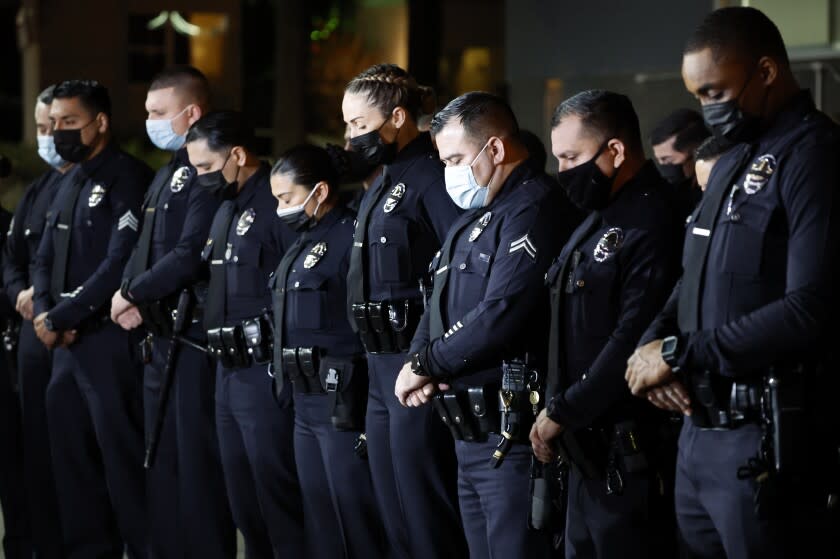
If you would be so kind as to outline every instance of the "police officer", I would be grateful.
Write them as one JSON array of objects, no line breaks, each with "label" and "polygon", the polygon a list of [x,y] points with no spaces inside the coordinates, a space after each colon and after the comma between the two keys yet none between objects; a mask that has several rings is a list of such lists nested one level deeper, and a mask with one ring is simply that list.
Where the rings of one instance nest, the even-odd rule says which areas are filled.
[{"label": "police officer", "polygon": [[[550,549],[545,534],[528,531],[530,452],[526,439],[534,416],[528,393],[539,390],[539,377],[528,371],[520,386],[508,386],[502,363],[514,368],[517,360],[534,368],[544,360],[547,292],[542,281],[552,259],[575,225],[577,212],[550,180],[527,163],[529,153],[520,140],[517,122],[510,108],[500,97],[475,91],[456,98],[434,117],[430,128],[445,167],[446,188],[453,201],[466,212],[455,222],[433,263],[434,289],[426,312],[412,342],[410,362],[405,363],[395,384],[395,394],[402,405],[413,407],[428,403],[437,383],[446,383],[448,390],[436,400],[441,418],[449,425],[456,442],[459,502],[471,557],[547,557]],[[501,449],[496,461],[505,460],[497,469],[488,466],[501,439],[514,442],[512,448]]]},{"label": "police officer", "polygon": [[[3,329],[3,345],[0,349],[0,448],[4,449],[0,462],[0,507],[2,507],[3,529],[2,548],[6,558],[22,558],[32,557],[32,546],[25,493],[25,482],[21,422],[21,408],[18,391],[18,380],[14,361],[19,319],[4,287],[0,287],[0,323]],[[12,219],[12,213],[0,206],[0,248],[6,249],[7,235]],[[0,169],[0,180],[9,174],[11,170],[7,160],[0,162],[4,168]],[[7,259],[5,252],[1,260]]]},{"label": "police officer", "polygon": [[296,474],[293,447],[294,413],[290,388],[281,393],[281,410],[274,401],[269,366],[271,359],[271,295],[269,279],[293,237],[293,232],[275,216],[276,202],[271,193],[268,165],[260,161],[252,150],[253,130],[245,124],[240,112],[218,111],[207,114],[190,127],[186,140],[190,163],[197,171],[197,186],[219,193],[226,198],[214,216],[202,257],[210,268],[204,320],[210,350],[218,360],[215,398],[217,429],[225,482],[235,523],[244,536],[247,555],[255,557],[303,557],[303,532],[301,498]]},{"label": "police officer", "polygon": [[346,313],[346,277],[353,232],[355,214],[339,200],[338,173],[327,151],[318,147],[304,145],[293,148],[282,155],[272,169],[271,186],[278,203],[277,216],[300,235],[283,257],[274,275],[275,382],[282,392],[284,382],[291,380],[294,388],[295,432],[295,454],[304,507],[304,524],[307,530],[309,556],[326,559],[384,557],[384,531],[375,498],[368,463],[353,450],[363,430],[368,388],[367,366],[362,343],[350,327]]},{"label": "police officer", "polygon": [[[705,121],[715,134],[737,144],[716,162],[701,204],[686,233],[683,277],[629,362],[626,376],[632,391],[665,408],[687,413],[680,436],[676,486],[676,508],[681,537],[696,557],[774,557],[823,556],[826,552],[815,508],[826,508],[826,470],[837,467],[837,450],[836,391],[822,384],[836,377],[836,367],[821,375],[819,366],[836,340],[831,324],[837,312],[832,270],[836,242],[839,128],[816,109],[808,92],[801,90],[792,72],[782,37],[773,22],[757,9],[736,7],[713,11],[693,33],[683,53],[682,72],[687,90],[700,101]],[[833,435],[834,451],[823,455],[810,443]],[[816,413],[822,409],[834,423],[818,423]],[[799,445],[792,454],[787,429]],[[804,391],[812,407],[803,403],[797,392]],[[765,409],[759,402],[766,386]],[[783,408],[775,404],[776,395],[785,403]],[[791,412],[801,420],[791,425]],[[836,533],[836,517],[829,529]]]},{"label": "police officer", "polygon": [[95,81],[71,80],[56,85],[49,114],[58,155],[77,166],[63,178],[36,256],[34,275],[34,331],[48,349],[54,349],[52,374],[47,390],[48,425],[67,557],[119,555],[125,546],[132,557],[145,557],[145,523],[140,361],[137,352],[137,338],[108,321],[108,305],[137,236],[139,209],[152,172],[147,166],[120,150],[111,137],[110,99],[106,88]]},{"label": "police officer", "polygon": [[[176,311],[179,293],[197,280],[201,269],[201,255],[213,217],[220,203],[220,194],[198,187],[184,144],[188,128],[208,110],[209,88],[205,76],[193,67],[175,67],[159,74],[151,83],[146,101],[148,136],[158,148],[173,152],[171,161],[159,170],[147,193],[139,239],[125,271],[121,288],[112,297],[111,318],[129,331],[142,323],[149,332],[150,358],[144,369],[144,405],[147,448],[151,443],[158,414],[160,393],[167,360],[171,348],[172,312]],[[225,493],[214,418],[215,363],[208,354],[177,341],[170,373],[174,378],[154,461],[147,473],[149,557],[183,557],[186,553],[207,557],[231,557],[235,555],[235,532]],[[191,306],[190,326],[181,335],[201,345],[207,344],[194,300]]]},{"label": "police officer", "polygon": [[551,398],[530,434],[535,454],[543,463],[554,459],[553,446],[560,433],[563,458],[570,463],[565,541],[566,557],[673,557],[672,541],[657,514],[670,507],[659,486],[667,482],[667,466],[660,457],[662,419],[656,411],[633,398],[623,380],[624,366],[643,332],[662,305],[678,274],[678,238],[684,221],[674,216],[664,185],[653,163],[645,160],[636,112],[627,96],[601,90],[589,90],[569,98],[558,106],[552,118],[552,151],[559,164],[558,182],[578,206],[590,213],[563,248],[546,277],[551,291],[551,319],[548,394]]},{"label": "police officer", "polygon": [[384,165],[384,170],[365,193],[360,206],[348,274],[348,303],[352,327],[360,334],[368,355],[370,386],[366,424],[370,466],[391,549],[400,557],[460,557],[463,539],[458,520],[453,452],[444,427],[429,408],[408,410],[393,398],[393,385],[399,371],[408,358],[406,353],[423,308],[419,282],[459,211],[446,193],[442,169],[428,133],[420,133],[416,125],[419,114],[429,111],[429,90],[418,85],[412,76],[396,65],[375,65],[354,78],[346,87],[342,108],[345,122],[349,125],[352,151],[363,154],[371,165]]},{"label": "police officer", "polygon": [[49,112],[55,87],[51,85],[39,94],[35,108],[35,116],[39,155],[51,167],[26,189],[15,211],[15,218],[5,245],[3,260],[3,276],[6,292],[11,303],[22,318],[17,351],[17,362],[22,413],[24,471],[26,482],[27,515],[29,519],[33,546],[39,558],[63,558],[61,547],[61,530],[49,442],[45,397],[51,369],[51,355],[36,336],[32,323],[33,315],[33,288],[31,271],[46,222],[48,209],[55,197],[60,180],[74,166],[57,155],[50,125]]}]

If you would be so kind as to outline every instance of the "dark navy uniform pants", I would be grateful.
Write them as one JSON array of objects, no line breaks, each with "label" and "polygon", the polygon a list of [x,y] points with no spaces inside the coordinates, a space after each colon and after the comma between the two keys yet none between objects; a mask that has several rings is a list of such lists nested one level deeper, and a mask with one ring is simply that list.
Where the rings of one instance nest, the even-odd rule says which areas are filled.
[{"label": "dark navy uniform pants", "polygon": [[24,492],[23,450],[21,432],[21,411],[19,398],[13,387],[12,373],[8,366],[5,351],[0,348],[0,503],[2,507],[4,524],[3,549],[6,557],[12,559],[21,559],[31,557],[32,553]]},{"label": "dark navy uniform pants", "polygon": [[[206,354],[182,344],[178,349],[168,407],[154,465],[147,473],[147,497],[149,521],[149,559],[193,557],[230,558],[236,555],[235,529],[227,500],[215,424],[215,363]],[[155,338],[152,360],[144,369],[144,406],[147,445],[156,419],[161,386],[170,342],[167,338]],[[186,334],[193,339],[200,339],[200,328],[194,327]]]},{"label": "dark navy uniform pants", "polygon": [[451,436],[431,405],[414,408],[402,407],[394,393],[395,382],[401,368],[408,359],[406,354],[369,355],[369,395],[366,424],[369,460],[374,486],[390,547],[395,557],[453,558],[466,556],[465,547],[457,503],[457,472]]},{"label": "dark navy uniform pants", "polygon": [[36,335],[31,321],[24,321],[21,326],[18,350],[18,363],[23,431],[23,453],[27,508],[33,547],[39,559],[63,558],[61,529],[50,448],[50,440],[47,426],[46,393],[51,373],[51,355]]},{"label": "dark navy uniform pants", "polygon": [[530,530],[528,523],[530,507],[530,468],[532,451],[529,446],[518,444],[513,446],[499,469],[490,468],[489,463],[498,442],[496,435],[492,435],[487,442],[472,442],[456,441],[455,446],[458,463],[458,491],[461,514],[469,548],[469,556],[476,559],[544,559],[549,557],[550,541],[547,533]]},{"label": "dark navy uniform pants", "polygon": [[368,462],[355,454],[354,445],[360,433],[352,431],[337,431],[332,427],[328,398],[326,394],[306,394],[296,393],[294,397],[295,419],[295,456],[302,495],[307,536],[308,557],[319,559],[363,559],[385,556],[384,532],[375,497]]},{"label": "dark navy uniform pants", "polygon": [[68,348],[57,348],[53,354],[53,371],[47,390],[47,415],[66,557],[79,559],[122,557],[124,546],[132,559],[146,557],[146,516],[145,511],[143,457],[142,369],[137,350],[137,336],[126,332],[115,324],[107,323],[94,330],[81,333],[77,342]]},{"label": "dark navy uniform pants", "polygon": [[294,457],[294,413],[290,385],[280,408],[274,398],[271,380],[267,373],[267,365],[259,365],[238,369],[226,369],[219,365],[217,369],[216,394],[216,421],[225,481],[235,524],[244,535],[247,557],[256,559],[305,557],[303,513]]},{"label": "dark navy uniform pants", "polygon": [[737,429],[717,431],[696,428],[690,420],[685,420],[680,434],[675,493],[677,518],[681,537],[690,552],[696,557],[773,558],[784,556],[782,542],[766,522],[759,520],[754,509],[754,481],[737,479],[737,469],[758,453],[761,437],[761,428],[754,424],[745,425]]}]

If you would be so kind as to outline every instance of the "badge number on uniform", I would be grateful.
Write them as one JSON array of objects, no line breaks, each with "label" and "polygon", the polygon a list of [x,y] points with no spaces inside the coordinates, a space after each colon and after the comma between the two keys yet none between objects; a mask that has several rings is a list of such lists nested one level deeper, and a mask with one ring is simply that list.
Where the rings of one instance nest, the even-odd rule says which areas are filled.
[{"label": "badge number on uniform", "polygon": [[238,236],[242,236],[246,234],[250,228],[253,223],[255,219],[256,212],[253,208],[249,208],[242,213],[237,223],[236,229],[236,233]]},{"label": "badge number on uniform", "polygon": [[313,268],[327,252],[327,243],[322,241],[313,246],[309,253],[306,257],[304,261],[304,268],[309,269]]},{"label": "badge number on uniform", "polygon": [[383,206],[384,213],[391,213],[397,206],[404,196],[406,188],[404,183],[400,182],[393,187],[388,196]]}]

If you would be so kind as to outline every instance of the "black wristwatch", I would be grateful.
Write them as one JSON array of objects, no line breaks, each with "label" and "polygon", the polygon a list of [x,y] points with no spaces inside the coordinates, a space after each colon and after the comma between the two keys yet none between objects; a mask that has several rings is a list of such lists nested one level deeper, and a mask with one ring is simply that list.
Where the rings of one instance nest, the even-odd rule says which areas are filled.
[{"label": "black wristwatch", "polygon": [[675,336],[669,336],[664,338],[661,349],[661,354],[663,361],[670,366],[673,372],[679,372],[678,360],[679,356],[679,351],[681,350],[679,337]]},{"label": "black wristwatch", "polygon": [[410,363],[411,371],[415,374],[421,376],[428,376],[428,374],[423,366],[421,361],[420,352],[416,352],[411,354],[410,359]]}]

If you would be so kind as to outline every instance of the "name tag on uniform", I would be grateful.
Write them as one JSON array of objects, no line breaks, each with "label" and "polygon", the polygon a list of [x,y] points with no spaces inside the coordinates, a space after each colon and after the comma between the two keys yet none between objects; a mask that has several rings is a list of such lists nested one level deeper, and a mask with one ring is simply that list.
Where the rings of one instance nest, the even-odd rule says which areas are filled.
[{"label": "name tag on uniform", "polygon": [[705,237],[709,237],[711,231],[708,229],[698,227],[694,227],[692,230],[692,234]]}]

